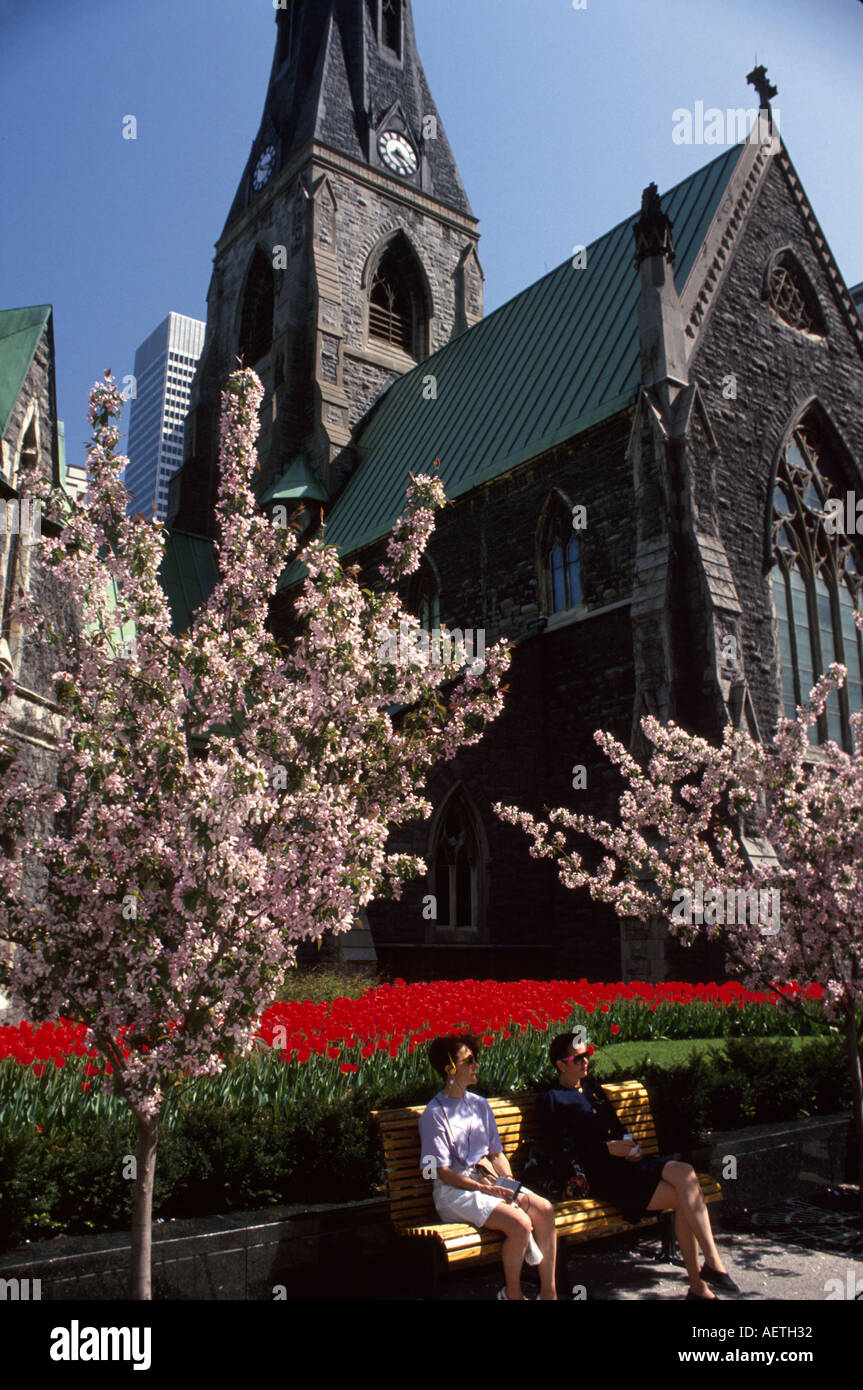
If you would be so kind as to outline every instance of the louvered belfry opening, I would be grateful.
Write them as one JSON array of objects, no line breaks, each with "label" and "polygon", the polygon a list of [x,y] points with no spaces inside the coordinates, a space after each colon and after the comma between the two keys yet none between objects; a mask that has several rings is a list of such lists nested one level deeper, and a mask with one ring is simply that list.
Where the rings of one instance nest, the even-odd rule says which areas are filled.
[{"label": "louvered belfry opening", "polygon": [[261,251],[257,250],[248,274],[241,315],[239,354],[246,365],[252,365],[269,352],[272,343],[274,302],[274,276],[272,266]]},{"label": "louvered belfry opening", "polygon": [[417,358],[423,355],[424,299],[420,273],[409,247],[402,241],[390,245],[382,256],[372,281],[369,309],[369,333],[371,337],[398,347],[407,354]]}]

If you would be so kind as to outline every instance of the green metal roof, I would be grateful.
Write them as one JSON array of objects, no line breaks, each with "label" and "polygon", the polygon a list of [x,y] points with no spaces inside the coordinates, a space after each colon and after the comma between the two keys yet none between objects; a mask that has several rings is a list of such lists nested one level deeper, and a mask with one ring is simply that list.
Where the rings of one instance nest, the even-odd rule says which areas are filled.
[{"label": "green metal roof", "polygon": [[35,354],[39,342],[53,310],[49,304],[0,311],[0,437],[5,435],[11,415]]},{"label": "green metal roof", "polygon": [[[588,247],[585,269],[574,269],[571,258],[459,336],[391,385],[356,431],[359,466],[327,518],[326,539],[347,556],[388,534],[402,509],[410,472],[429,472],[436,456],[441,458],[440,475],[450,498],[459,496],[604,420],[632,402],[641,377],[637,316],[639,280],[634,261],[634,214]],[[671,219],[676,257],[674,278],[679,289],[684,285],[743,147],[737,144],[662,196],[662,207]],[[280,577],[280,589],[298,581],[305,572],[295,561]],[[436,400],[424,397],[424,383],[430,374],[436,379]]]},{"label": "green metal roof", "polygon": [[259,500],[259,505],[306,499],[316,500],[324,503],[328,501],[328,493],[311,469],[303,456],[299,454],[290,464],[284,473],[264,494]]},{"label": "green metal roof", "polygon": [[187,532],[169,531],[166,536],[159,576],[171,610],[173,631],[179,634],[188,628],[194,611],[206,601],[218,582],[219,576],[215,551],[211,540]]}]

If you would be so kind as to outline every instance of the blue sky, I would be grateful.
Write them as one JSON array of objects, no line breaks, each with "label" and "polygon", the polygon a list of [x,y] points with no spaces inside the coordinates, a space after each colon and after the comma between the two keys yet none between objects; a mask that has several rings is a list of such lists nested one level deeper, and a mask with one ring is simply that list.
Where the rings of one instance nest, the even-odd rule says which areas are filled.
[{"label": "blue sky", "polygon": [[[414,0],[413,13],[421,56],[480,228],[488,312],[638,208],[642,188],[653,179],[664,190],[721,152],[718,146],[674,144],[672,112],[679,107],[750,107],[754,95],[744,78],[758,57],[777,86],[783,139],[848,284],[863,280],[860,207],[863,184],[862,6],[859,0],[593,0],[577,11],[570,0]],[[60,416],[65,419],[70,462],[83,457],[87,390],[109,365],[119,378],[132,369],[135,348],[170,310],[204,318],[214,243],[221,231],[261,117],[275,34],[273,0],[0,0],[0,168],[0,308],[46,302],[54,304]],[[138,139],[122,139],[123,117],[136,116]]]}]

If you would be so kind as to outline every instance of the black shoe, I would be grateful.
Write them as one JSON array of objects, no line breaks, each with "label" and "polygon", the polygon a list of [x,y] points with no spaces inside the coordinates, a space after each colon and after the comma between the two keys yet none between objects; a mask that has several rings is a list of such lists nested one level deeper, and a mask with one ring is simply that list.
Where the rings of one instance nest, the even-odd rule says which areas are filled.
[{"label": "black shoe", "polygon": [[734,1293],[740,1293],[739,1287],[727,1273],[713,1269],[705,1263],[700,1272],[700,1277],[709,1284],[724,1291]]}]

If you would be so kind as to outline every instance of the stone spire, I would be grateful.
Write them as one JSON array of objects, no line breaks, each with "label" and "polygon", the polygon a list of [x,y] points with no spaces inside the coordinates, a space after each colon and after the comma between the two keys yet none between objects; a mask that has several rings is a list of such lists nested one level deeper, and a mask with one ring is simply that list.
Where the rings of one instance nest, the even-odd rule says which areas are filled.
[{"label": "stone spire", "polygon": [[416,170],[407,177],[394,175],[399,183],[407,182],[459,212],[473,215],[425,75],[416,45],[410,0],[288,0],[276,13],[277,31],[275,51],[262,119],[226,223],[226,232],[257,196],[264,173],[268,182],[314,142],[386,173],[390,172],[379,151],[378,136],[385,127],[403,132],[419,155]]},{"label": "stone spire", "polygon": [[643,192],[640,216],[634,227],[636,254],[635,260],[640,273],[641,286],[638,314],[643,386],[652,392],[662,413],[670,424],[672,404],[680,388],[687,384],[686,359],[682,315],[673,275],[674,253],[671,222],[662,207],[656,184],[652,183]]}]

